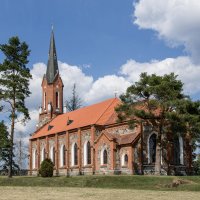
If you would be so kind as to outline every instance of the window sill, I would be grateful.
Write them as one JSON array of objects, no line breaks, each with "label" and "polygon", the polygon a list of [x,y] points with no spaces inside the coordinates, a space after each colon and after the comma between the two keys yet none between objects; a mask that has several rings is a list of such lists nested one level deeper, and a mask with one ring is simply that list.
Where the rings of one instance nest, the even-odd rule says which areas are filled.
[{"label": "window sill", "polygon": [[73,169],[78,169],[80,167],[78,165],[74,165],[69,168]]},{"label": "window sill", "polygon": [[92,164],[86,164],[88,165],[84,165],[83,168],[91,168],[92,166]]},{"label": "window sill", "polygon": [[63,167],[59,167],[59,169],[66,169],[66,166],[61,166]]},{"label": "window sill", "polygon": [[107,164],[104,164],[99,167],[101,168],[106,168],[107,166]]}]

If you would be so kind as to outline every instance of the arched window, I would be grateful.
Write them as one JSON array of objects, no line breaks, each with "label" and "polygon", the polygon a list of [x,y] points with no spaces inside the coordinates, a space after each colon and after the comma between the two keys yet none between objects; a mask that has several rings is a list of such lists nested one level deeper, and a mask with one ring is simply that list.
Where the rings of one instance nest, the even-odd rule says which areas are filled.
[{"label": "arched window", "polygon": [[128,155],[126,153],[124,157],[124,162],[127,167],[128,164]]},{"label": "arched window", "polygon": [[65,145],[62,145],[60,149],[60,167],[61,167],[65,166],[66,162],[66,158],[65,149]]},{"label": "arched window", "polygon": [[51,147],[50,153],[50,157],[54,165],[55,165],[55,147]]},{"label": "arched window", "polygon": [[92,164],[91,163],[91,146],[89,141],[86,141],[84,144],[84,165]]},{"label": "arched window", "polygon": [[103,152],[103,164],[107,164],[108,160],[107,159],[107,151],[106,148]]},{"label": "arched window", "polygon": [[128,164],[128,155],[127,154],[123,154],[121,158],[121,165],[123,166],[127,166]]},{"label": "arched window", "polygon": [[174,165],[182,165],[183,163],[183,142],[182,137],[178,136],[180,137],[175,137],[174,140]]},{"label": "arched window", "polygon": [[66,164],[66,149],[64,144],[62,151],[63,153],[63,166],[67,165]]},{"label": "arched window", "polygon": [[91,164],[91,148],[89,140],[87,143],[87,164]]},{"label": "arched window", "polygon": [[32,156],[32,169],[35,169],[37,165],[37,150],[35,149],[33,149]]},{"label": "arched window", "polygon": [[78,148],[76,143],[75,142],[72,146],[72,149],[71,153],[72,151],[71,156],[71,160],[72,166],[77,165],[78,165]]},{"label": "arched window", "polygon": [[44,98],[43,96],[44,100],[43,105],[44,110],[46,110],[46,92],[44,92]]},{"label": "arched window", "polygon": [[75,142],[74,149],[74,165],[78,165],[78,148],[76,143]]},{"label": "arched window", "polygon": [[46,153],[45,148],[43,148],[41,154],[41,162],[45,159],[46,155],[45,156]]},{"label": "arched window", "polygon": [[56,108],[59,108],[59,92],[56,92]]},{"label": "arched window", "polygon": [[149,163],[155,163],[156,159],[156,134],[152,134],[149,139],[148,146],[148,159]]}]

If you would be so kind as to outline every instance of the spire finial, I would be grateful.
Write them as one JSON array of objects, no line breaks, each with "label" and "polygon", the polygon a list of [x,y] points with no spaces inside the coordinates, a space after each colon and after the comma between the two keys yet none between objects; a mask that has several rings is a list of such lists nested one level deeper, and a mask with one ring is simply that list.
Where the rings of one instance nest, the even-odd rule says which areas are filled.
[{"label": "spire finial", "polygon": [[53,32],[53,28],[54,30],[53,23],[51,27],[51,28]]}]

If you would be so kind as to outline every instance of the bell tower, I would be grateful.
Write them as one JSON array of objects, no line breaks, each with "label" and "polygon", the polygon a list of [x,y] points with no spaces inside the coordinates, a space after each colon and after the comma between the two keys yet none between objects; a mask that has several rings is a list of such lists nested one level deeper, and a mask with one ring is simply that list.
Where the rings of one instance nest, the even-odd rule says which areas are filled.
[{"label": "bell tower", "polygon": [[42,127],[45,124],[53,118],[58,115],[63,113],[63,88],[64,86],[62,80],[60,76],[58,67],[56,49],[54,35],[53,28],[52,28],[49,51],[48,61],[46,73],[43,77],[42,84],[41,83],[42,89],[42,103],[39,109],[39,119],[38,128]]}]

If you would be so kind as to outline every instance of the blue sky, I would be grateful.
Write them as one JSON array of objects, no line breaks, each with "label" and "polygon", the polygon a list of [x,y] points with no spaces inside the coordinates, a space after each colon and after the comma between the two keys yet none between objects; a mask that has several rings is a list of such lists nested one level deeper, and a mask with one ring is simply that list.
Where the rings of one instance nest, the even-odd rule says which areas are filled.
[{"label": "blue sky", "polygon": [[[33,78],[30,82],[30,86],[31,96],[27,99],[26,103],[30,113],[31,119],[27,125],[19,124],[16,127],[17,131],[28,133],[32,133],[38,120],[38,108],[41,104],[41,84],[42,78],[46,70],[51,29],[51,25],[54,24],[54,29],[59,65],[60,74],[64,83],[64,102],[71,94],[71,90],[74,83],[77,83],[77,92],[82,99],[85,106],[112,97],[118,90],[118,95],[126,91],[127,87],[137,81],[141,72],[154,73],[161,75],[172,72],[178,75],[184,84],[184,92],[189,95],[194,99],[200,99],[200,86],[199,82],[200,66],[200,0],[137,0],[137,3],[133,0],[20,0],[16,1],[12,0],[1,0],[0,21],[0,43],[7,43],[8,39],[13,36],[19,36],[21,40],[27,42],[31,50],[30,61],[28,65],[30,67]],[[0,62],[3,62],[3,56],[0,52]]]},{"label": "blue sky", "polygon": [[137,25],[133,25],[133,0],[22,0],[18,1],[8,0],[1,0],[0,24],[1,32],[0,43],[6,43],[9,37],[17,35],[21,40],[25,41],[29,44],[31,51],[29,67],[35,63],[42,62],[47,63],[47,59],[51,26],[52,22],[54,26],[58,59],[73,65],[82,66],[90,65],[90,68],[83,69],[86,74],[91,75],[96,79],[101,76],[108,74],[116,74],[121,66],[129,59],[133,59],[139,62],[147,62],[153,59],[161,60],[168,57],[176,57],[183,54],[183,47],[171,48],[167,47],[163,40],[158,39],[155,32],[151,30],[140,30]]}]

